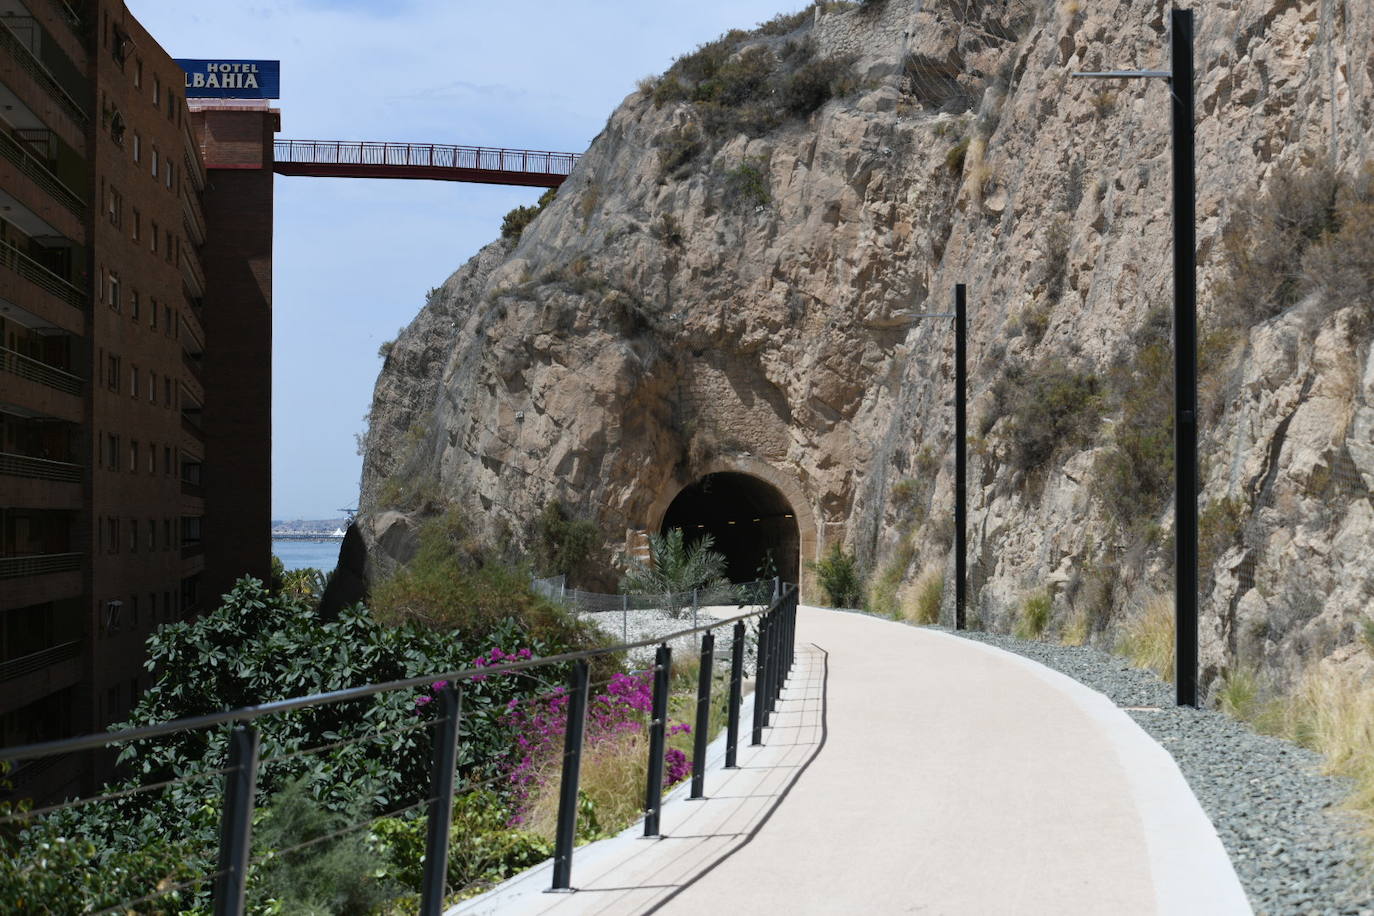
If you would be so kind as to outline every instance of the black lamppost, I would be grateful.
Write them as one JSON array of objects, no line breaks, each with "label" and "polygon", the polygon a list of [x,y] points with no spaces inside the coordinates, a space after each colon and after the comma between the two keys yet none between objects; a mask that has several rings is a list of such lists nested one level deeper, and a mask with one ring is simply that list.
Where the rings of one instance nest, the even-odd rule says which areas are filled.
[{"label": "black lamppost", "polygon": [[966,408],[967,404],[966,339],[966,284],[960,283],[955,286],[955,311],[951,313],[932,313],[916,315],[912,318],[954,318],[955,325],[955,535],[955,630],[963,630],[966,626],[967,573],[966,554],[967,500],[967,439]]},{"label": "black lamppost", "polygon": [[1171,69],[1167,71],[1115,71],[1073,74],[1078,77],[1123,79],[1138,78],[1162,78],[1170,81],[1172,109],[1173,222],[1175,383],[1176,561],[1175,597],[1176,601],[1176,697],[1178,705],[1197,706],[1198,630],[1198,542],[1196,265],[1193,30],[1193,11],[1176,9],[1171,12]]}]

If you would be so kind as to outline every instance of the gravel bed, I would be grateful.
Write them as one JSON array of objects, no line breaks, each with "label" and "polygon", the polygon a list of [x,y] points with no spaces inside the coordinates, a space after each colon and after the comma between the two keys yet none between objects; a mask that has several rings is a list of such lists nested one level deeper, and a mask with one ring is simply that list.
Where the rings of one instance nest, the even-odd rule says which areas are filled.
[{"label": "gravel bed", "polygon": [[[730,605],[699,608],[694,622],[692,610],[687,608],[676,618],[661,610],[650,609],[646,610],[578,612],[579,618],[592,621],[618,644],[628,635],[628,642],[632,643],[660,637],[668,634],[738,616],[752,609]],[[716,629],[713,654],[714,666],[728,668],[733,641],[733,625]],[[669,640],[675,658],[680,659],[685,655],[696,656],[700,651],[700,634]],[[628,652],[629,665],[635,669],[647,668],[653,664],[655,646],[648,646]],[[745,676],[754,671],[753,636],[757,625],[751,621],[748,625],[745,653]]]},{"label": "gravel bed", "polygon": [[1219,834],[1256,913],[1265,916],[1300,914],[1374,916],[1374,870],[1368,849],[1357,836],[1354,819],[1337,808],[1350,789],[1346,781],[1321,774],[1321,756],[1284,740],[1257,734],[1244,724],[1220,711],[1174,707],[1174,687],[1147,671],[1131,667],[1123,659],[1097,649],[1021,640],[998,634],[966,631],[958,635],[1025,656],[1103,693],[1120,707],[1151,707],[1155,710],[1128,710],[1129,716],[1171,753]]}]

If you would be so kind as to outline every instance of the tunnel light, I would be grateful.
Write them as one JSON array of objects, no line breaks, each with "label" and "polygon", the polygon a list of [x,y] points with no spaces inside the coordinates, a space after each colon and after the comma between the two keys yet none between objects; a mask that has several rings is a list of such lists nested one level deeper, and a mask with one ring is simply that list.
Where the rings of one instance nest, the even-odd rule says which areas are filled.
[{"label": "tunnel light", "polygon": [[735,525],[737,521],[731,520],[730,520],[726,523],[729,525]]},{"label": "tunnel light", "polygon": [[761,522],[761,518],[755,518],[752,520],[756,523]]},{"label": "tunnel light", "polygon": [[784,518],[789,518],[787,519],[793,518],[793,514],[786,514],[785,513]]}]

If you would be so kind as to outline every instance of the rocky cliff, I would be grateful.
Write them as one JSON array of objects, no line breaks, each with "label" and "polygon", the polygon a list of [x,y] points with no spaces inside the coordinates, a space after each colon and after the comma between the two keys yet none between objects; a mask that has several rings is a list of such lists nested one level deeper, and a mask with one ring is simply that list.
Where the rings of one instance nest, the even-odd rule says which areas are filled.
[{"label": "rocky cliff", "polygon": [[[408,557],[417,517],[453,505],[490,532],[520,531],[554,498],[634,550],[682,487],[718,470],[750,474],[776,487],[794,510],[806,561],[837,543],[859,556],[881,605],[907,601],[916,578],[938,576],[949,564],[952,494],[952,330],[947,318],[956,282],[970,287],[972,615],[986,628],[1013,627],[1031,597],[1050,600],[1048,631],[1109,643],[1125,619],[1171,587],[1169,96],[1163,81],[1104,82],[1070,78],[1078,70],[1168,67],[1168,4],[1127,0],[1091,4],[874,0],[860,5],[828,2],[700,48],[626,98],[548,207],[516,239],[493,242],[443,284],[390,348],[371,410],[361,499],[376,569]],[[1203,382],[1204,679],[1238,665],[1264,666],[1284,678],[1310,658],[1351,655],[1374,594],[1374,387],[1370,159],[1374,125],[1374,4],[1367,0],[1231,0],[1198,10],[1198,215]]]}]

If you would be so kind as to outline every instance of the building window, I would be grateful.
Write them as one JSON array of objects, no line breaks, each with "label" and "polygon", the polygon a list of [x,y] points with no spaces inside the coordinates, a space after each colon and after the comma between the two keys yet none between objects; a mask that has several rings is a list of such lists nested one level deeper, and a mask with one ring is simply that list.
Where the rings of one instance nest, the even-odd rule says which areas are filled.
[{"label": "building window", "polygon": [[[147,472],[150,476],[156,473],[155,463],[156,461],[156,446],[150,443],[148,446],[148,459]],[[150,532],[149,537],[151,543],[152,537],[152,521],[149,522]]]},{"label": "building window", "polygon": [[129,537],[130,553],[138,553],[138,521],[130,519],[129,524]]},{"label": "building window", "polygon": [[171,337],[173,326],[171,312],[171,307],[168,305],[164,305],[164,317],[165,321],[164,326],[165,333]]},{"label": "building window", "polygon": [[148,399],[150,403],[156,403],[156,392],[157,388],[156,383],[156,374],[150,371],[148,379]]},{"label": "building window", "polygon": [[118,273],[114,271],[110,271],[107,275],[107,299],[110,306],[116,311],[120,311],[121,306],[120,281]]},{"label": "building window", "polygon": [[112,185],[107,188],[107,212],[108,218],[111,224],[117,227],[121,225],[122,217],[122,196]]},{"label": "building window", "polygon": [[112,470],[119,470],[119,435],[111,433],[107,435],[106,442],[105,463],[108,468]]},{"label": "building window", "polygon": [[140,317],[140,301],[138,291],[131,289],[130,294],[131,318],[138,321]]},{"label": "building window", "polygon": [[106,519],[106,546],[107,552],[113,553],[117,553],[119,549],[119,524],[117,518],[110,517]]},{"label": "building window", "polygon": [[137,473],[138,446],[139,444],[137,440],[131,440],[130,445],[130,460],[129,465],[131,473]]},{"label": "building window", "polygon": [[131,382],[131,397],[138,398],[140,392],[139,381],[139,369],[135,366],[131,365],[131,372],[130,376]]},{"label": "building window", "polygon": [[169,157],[165,163],[165,178],[166,186],[169,190],[173,187],[174,165],[171,159]]},{"label": "building window", "polygon": [[170,263],[173,257],[173,233],[168,229],[166,232],[165,259]]},{"label": "building window", "polygon": [[159,153],[156,145],[152,146],[150,159],[151,165],[151,174],[155,179],[159,174]]},{"label": "building window", "polygon": [[[156,525],[154,520],[149,519],[147,522],[147,550],[152,553],[156,548]],[[156,604],[156,598],[155,594],[150,594],[149,598],[150,612],[151,614]]]},{"label": "building window", "polygon": [[107,387],[112,391],[119,392],[121,374],[121,358],[110,354],[107,358]]},{"label": "building window", "polygon": [[158,306],[155,299],[150,297],[150,327],[154,329],[158,328]]},{"label": "building window", "polygon": [[155,220],[151,222],[150,245],[150,249],[153,253],[157,253],[159,244],[159,229],[158,224]]},{"label": "building window", "polygon": [[[164,475],[171,475],[172,471],[172,451],[170,446],[164,446],[163,467]],[[170,521],[168,524],[168,540],[170,540]],[[168,391],[171,391],[169,386]]]},{"label": "building window", "polygon": [[164,406],[170,407],[172,402],[172,380],[170,376],[164,376]]},{"label": "building window", "polygon": [[135,88],[142,88],[142,77],[143,63],[141,59],[136,59],[133,77],[133,84]]},{"label": "building window", "polygon": [[141,213],[137,208],[133,208],[132,213],[132,239],[138,242],[141,238]]},{"label": "building window", "polygon": [[160,107],[161,87],[160,80],[157,74],[153,75],[151,98],[155,108]]}]

